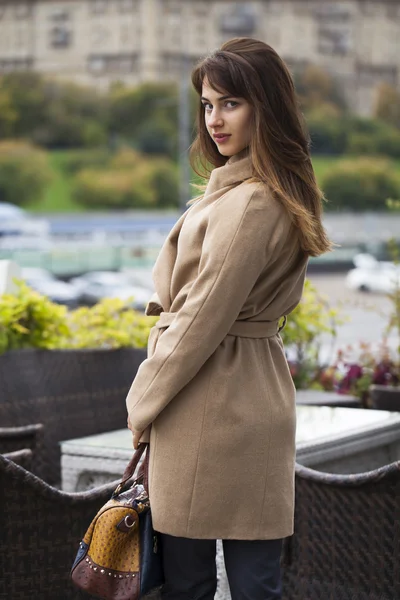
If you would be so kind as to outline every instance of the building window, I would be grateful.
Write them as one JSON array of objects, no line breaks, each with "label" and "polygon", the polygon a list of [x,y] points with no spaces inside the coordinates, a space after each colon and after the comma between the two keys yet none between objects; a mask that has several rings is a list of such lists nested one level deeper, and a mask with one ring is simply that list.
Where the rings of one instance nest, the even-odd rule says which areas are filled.
[{"label": "building window", "polygon": [[0,60],[0,72],[4,72],[25,71],[31,69],[33,65],[33,61],[30,59],[8,59],[6,60]]},{"label": "building window", "polygon": [[351,41],[349,31],[343,30],[338,28],[320,27],[318,34],[318,52],[325,55],[347,55],[351,49]]},{"label": "building window", "polygon": [[356,64],[356,72],[359,85],[367,86],[370,87],[376,85],[380,82],[384,81],[390,85],[395,86],[397,81],[397,70],[396,66],[388,65],[373,65],[362,63]]},{"label": "building window", "polygon": [[98,54],[94,54],[88,57],[87,69],[94,75],[127,74],[134,72],[136,67],[137,57],[135,54],[122,54],[116,55]]},{"label": "building window", "polygon": [[52,48],[57,48],[61,49],[69,47],[72,41],[72,29],[70,21],[70,13],[68,10],[59,8],[53,11],[50,16],[51,26],[49,34],[49,43]]},{"label": "building window", "polygon": [[347,21],[352,17],[350,10],[347,5],[345,5],[342,3],[335,3],[330,2],[326,3],[322,3],[317,5],[312,11],[314,17],[321,22],[342,23]]},{"label": "building window", "polygon": [[14,9],[15,13],[15,17],[18,19],[24,19],[29,17],[31,12],[31,6],[27,3],[26,2],[22,3],[20,2],[15,5]]},{"label": "building window", "polygon": [[106,13],[107,9],[107,4],[108,0],[91,0],[91,9],[92,13],[97,14],[102,14]]},{"label": "building window", "polygon": [[60,48],[60,49],[69,47],[71,44],[71,33],[66,27],[60,26],[54,26],[50,31],[50,43],[51,47],[56,48]]}]

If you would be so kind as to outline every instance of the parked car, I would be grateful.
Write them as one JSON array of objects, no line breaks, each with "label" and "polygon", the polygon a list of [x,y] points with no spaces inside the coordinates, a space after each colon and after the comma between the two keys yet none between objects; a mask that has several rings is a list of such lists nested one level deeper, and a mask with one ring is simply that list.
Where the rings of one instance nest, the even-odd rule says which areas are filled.
[{"label": "parked car", "polygon": [[57,279],[51,272],[42,268],[26,267],[21,269],[21,278],[32,288],[51,299],[54,302],[66,305],[70,307],[74,307],[78,305],[79,297],[79,293],[74,286],[70,284]]},{"label": "parked car", "polygon": [[395,289],[396,285],[400,285],[400,266],[393,263],[394,262],[380,261],[376,260],[372,255],[366,254],[357,254],[354,259],[355,268],[349,271],[346,277],[346,286],[354,290],[366,292],[390,293]]},{"label": "parked car", "polygon": [[7,236],[13,236],[26,235],[30,236],[41,235],[47,235],[50,230],[50,223],[45,219],[38,219],[34,218],[25,210],[11,203],[4,202],[0,202],[0,237]]},{"label": "parked car", "polygon": [[104,298],[118,298],[125,300],[131,297],[133,298],[132,305],[135,309],[143,311],[145,308],[152,294],[152,290],[143,286],[136,285],[132,285],[129,280],[123,273],[108,271],[93,271],[78,277],[73,278],[69,281],[75,288],[79,294],[80,303],[91,305]]},{"label": "parked car", "polygon": [[18,235],[21,231],[22,221],[26,220],[26,211],[19,207],[9,203],[4,202],[0,202],[0,236],[7,235]]}]

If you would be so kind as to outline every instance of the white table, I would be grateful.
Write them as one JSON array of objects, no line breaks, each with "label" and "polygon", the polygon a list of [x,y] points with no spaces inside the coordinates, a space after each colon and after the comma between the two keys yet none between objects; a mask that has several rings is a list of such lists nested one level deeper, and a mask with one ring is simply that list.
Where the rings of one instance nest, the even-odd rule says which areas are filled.
[{"label": "white table", "polygon": [[[400,457],[400,413],[360,409],[307,406],[297,406],[297,428],[296,441],[298,462],[324,470],[335,472],[359,472],[385,464]],[[133,453],[131,432],[126,429],[62,442],[62,487],[68,491],[82,490],[120,477]],[[230,600],[229,587],[224,565],[222,545],[218,539],[216,557],[218,584],[215,600]]]},{"label": "white table", "polygon": [[[333,472],[361,472],[400,458],[400,413],[360,409],[306,406],[297,406],[297,431],[296,435],[297,461],[302,464]],[[120,478],[133,453],[132,434],[128,429],[119,430],[61,442],[62,489],[66,491],[81,491]]]}]

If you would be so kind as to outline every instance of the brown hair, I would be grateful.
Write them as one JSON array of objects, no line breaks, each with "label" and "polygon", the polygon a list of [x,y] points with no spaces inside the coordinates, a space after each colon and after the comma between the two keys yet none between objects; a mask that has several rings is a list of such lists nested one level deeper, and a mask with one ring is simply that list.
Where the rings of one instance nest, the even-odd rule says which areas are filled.
[{"label": "brown hair", "polygon": [[[310,157],[309,138],[298,103],[292,78],[284,62],[270,46],[260,41],[249,38],[235,38],[226,42],[217,50],[199,62],[192,72],[192,83],[197,93],[201,96],[203,80],[207,78],[209,85],[217,91],[246,99],[253,108],[253,132],[249,149],[255,180],[265,182],[287,210],[294,224],[298,227],[302,250],[313,257],[332,249],[332,245],[321,223],[323,195],[317,185]],[[199,102],[197,118],[197,136],[190,149],[190,161],[193,169],[200,176],[209,178],[212,168],[224,165],[229,158],[221,155],[206,129],[203,104]]]}]

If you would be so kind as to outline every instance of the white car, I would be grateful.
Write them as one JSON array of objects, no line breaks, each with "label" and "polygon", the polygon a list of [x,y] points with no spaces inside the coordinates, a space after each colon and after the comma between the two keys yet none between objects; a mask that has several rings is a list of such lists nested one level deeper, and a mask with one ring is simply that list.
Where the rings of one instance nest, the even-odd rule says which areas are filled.
[{"label": "white car", "polygon": [[355,256],[354,260],[355,268],[349,271],[346,277],[346,286],[351,289],[364,292],[390,293],[398,286],[400,286],[400,266],[391,262],[379,261],[369,254],[360,254]]},{"label": "white car", "polygon": [[70,307],[74,307],[78,305],[79,297],[79,293],[72,285],[57,279],[50,271],[40,268],[26,267],[21,269],[21,277],[30,287],[49,298],[54,302],[61,304],[64,304]]},{"label": "white car", "polygon": [[50,230],[50,223],[45,219],[40,219],[34,218],[25,210],[13,204],[5,202],[0,202],[0,237],[5,236],[18,236],[22,235],[33,236],[39,236],[48,235]]},{"label": "white car", "polygon": [[132,285],[129,280],[123,273],[108,271],[94,271],[85,274],[79,277],[72,278],[70,282],[75,288],[79,294],[81,303],[92,305],[104,298],[117,298],[125,300],[133,296],[132,306],[138,310],[144,310],[152,294],[152,290],[145,287]]}]

